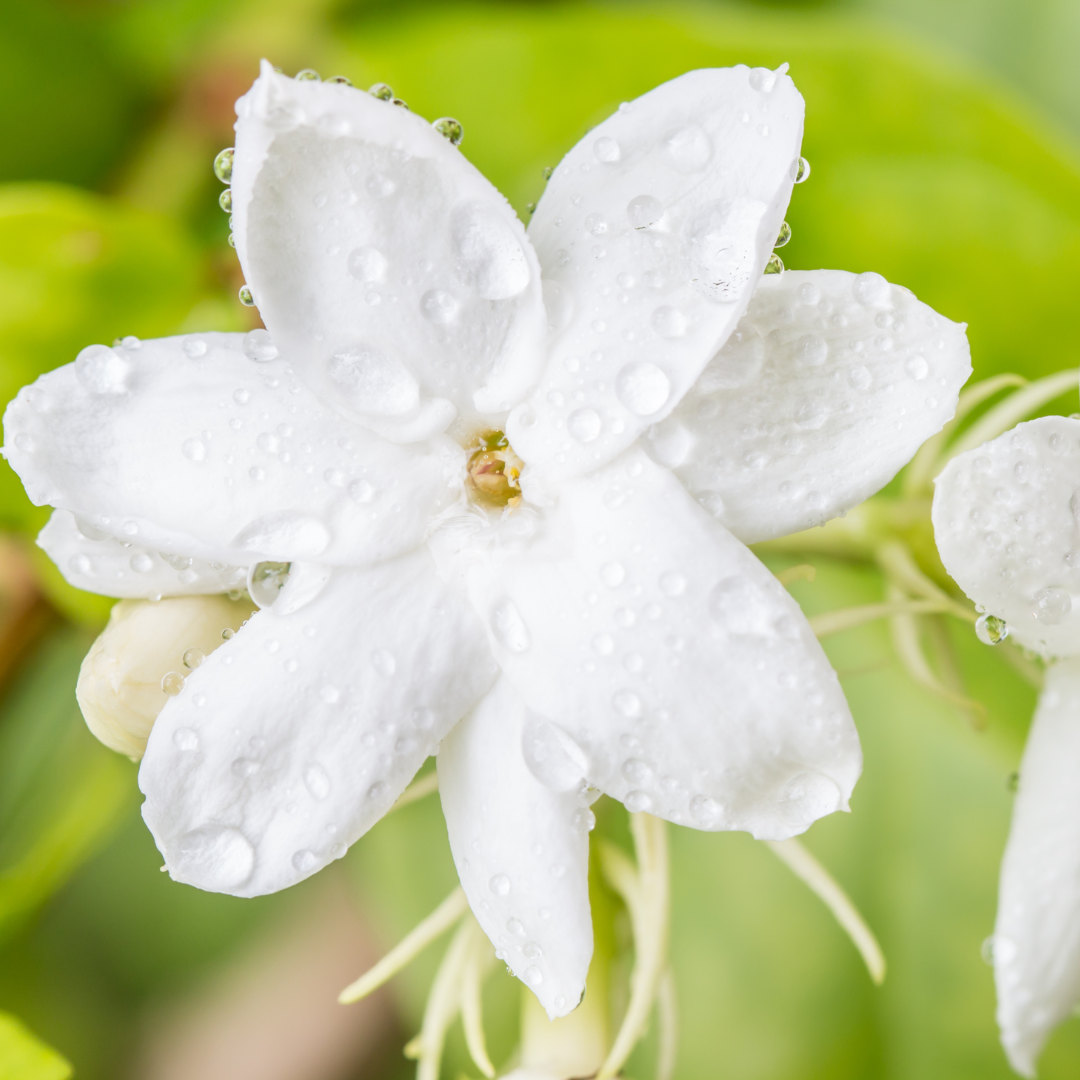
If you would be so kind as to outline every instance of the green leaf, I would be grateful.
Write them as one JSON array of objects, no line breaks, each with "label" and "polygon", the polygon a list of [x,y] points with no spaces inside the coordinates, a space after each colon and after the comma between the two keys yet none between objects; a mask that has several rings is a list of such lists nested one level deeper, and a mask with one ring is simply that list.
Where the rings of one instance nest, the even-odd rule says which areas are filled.
[{"label": "green leaf", "polygon": [[36,1037],[16,1017],[0,1011],[0,1080],[66,1080],[73,1075],[72,1067],[63,1057]]}]

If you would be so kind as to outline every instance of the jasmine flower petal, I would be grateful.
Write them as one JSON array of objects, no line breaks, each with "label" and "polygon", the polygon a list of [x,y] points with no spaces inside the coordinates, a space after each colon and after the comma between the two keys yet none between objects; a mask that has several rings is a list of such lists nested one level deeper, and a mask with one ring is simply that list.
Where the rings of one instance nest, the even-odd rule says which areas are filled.
[{"label": "jasmine flower petal", "polygon": [[474,605],[487,619],[491,644],[499,664],[527,704],[549,727],[536,734],[559,765],[555,778],[578,774],[632,810],[645,810],[674,822],[708,830],[742,829],[761,839],[782,839],[801,833],[817,818],[844,808],[862,766],[858,738],[839,682],[795,601],[756,558],[692,499],[673,476],[636,448],[602,469],[564,485],[541,533],[520,551],[506,544],[502,563],[473,569],[469,582]]},{"label": "jasmine flower petal", "polygon": [[803,102],[784,67],[776,72],[742,66],[689,72],[624,105],[577,144],[556,169],[528,229],[542,264],[553,336],[542,380],[527,402],[511,415],[507,434],[532,471],[554,480],[578,475],[610,459],[631,444],[643,429],[668,415],[734,329],[760,279],[779,231],[792,189],[803,131]]},{"label": "jasmine flower petal", "polygon": [[571,1013],[581,999],[593,946],[588,890],[588,835],[593,819],[588,803],[574,791],[553,791],[530,772],[522,752],[536,723],[505,676],[443,742],[438,753],[439,790],[450,842],[461,882],[477,920],[513,973],[534,992],[552,1019]]},{"label": "jasmine flower petal", "polygon": [[231,187],[237,252],[263,319],[279,345],[294,358],[298,376],[342,412],[399,441],[413,441],[443,430],[458,413],[466,424],[481,411],[503,411],[518,401],[537,376],[545,332],[539,266],[522,226],[506,201],[458,150],[421,117],[349,86],[287,79],[264,62],[259,79],[240,101]]},{"label": "jasmine flower petal", "polygon": [[972,372],[965,330],[918,301],[907,289],[887,283],[879,274],[821,270],[791,271],[762,278],[738,327],[707,366],[670,418],[648,430],[644,445],[658,462],[672,468],[693,495],[742,541],[752,543],[819,525],[866,499],[887,484],[926,439],[939,430],[955,411],[959,390]]},{"label": "jasmine flower petal", "polygon": [[1023,645],[1055,657],[1080,654],[1080,420],[1049,415],[1020,425],[995,439],[952,459],[937,479],[932,514],[937,546],[946,569],[973,602],[1005,621],[1013,637]]},{"label": "jasmine flower petal", "polygon": [[309,604],[280,616],[272,606],[259,612],[188,677],[182,692],[166,705],[153,726],[138,780],[146,799],[142,812],[174,879],[211,891],[250,896],[276,891],[305,878],[339,856],[387,811],[435,746],[493,682],[496,673],[475,615],[437,579],[427,552],[417,552],[366,570],[341,569]]},{"label": "jasmine flower petal", "polygon": [[464,453],[448,441],[400,448],[343,418],[297,382],[286,359],[253,360],[245,352],[245,335],[208,333],[141,342],[137,349],[91,346],[74,362],[45,375],[19,393],[5,413],[5,452],[34,501],[75,512],[93,532],[156,551],[234,566],[270,559],[317,559],[328,564],[365,564],[415,548],[423,540],[431,514],[448,503],[458,487]]},{"label": "jasmine flower petal", "polygon": [[1025,1077],[1035,1077],[1035,1061],[1051,1031],[1080,1004],[1080,787],[1077,783],[1077,765],[1080,760],[1080,660],[1067,658],[1049,668],[1024,753],[1009,838],[1002,865],[998,913],[992,944],[1002,1041],[1013,1068]]}]

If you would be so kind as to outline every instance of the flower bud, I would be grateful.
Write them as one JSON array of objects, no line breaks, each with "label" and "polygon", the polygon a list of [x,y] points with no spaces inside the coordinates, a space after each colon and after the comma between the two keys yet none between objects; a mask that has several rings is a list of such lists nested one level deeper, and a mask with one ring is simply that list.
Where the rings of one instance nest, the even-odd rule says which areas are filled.
[{"label": "flower bud", "polygon": [[142,757],[153,723],[169,698],[183,683],[183,679],[205,656],[224,643],[255,610],[247,596],[235,602],[222,595],[167,598],[159,601],[121,600],[112,609],[108,625],[90,649],[81,667],[76,694],[84,717],[92,733],[105,745],[136,760]]}]

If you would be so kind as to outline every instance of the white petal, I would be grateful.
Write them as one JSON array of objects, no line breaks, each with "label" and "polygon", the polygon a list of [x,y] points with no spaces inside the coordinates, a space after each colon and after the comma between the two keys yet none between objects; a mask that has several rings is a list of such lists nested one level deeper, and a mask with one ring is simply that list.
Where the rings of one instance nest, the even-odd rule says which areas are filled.
[{"label": "white petal", "polygon": [[965,330],[918,301],[908,290],[888,284],[880,275],[821,270],[762,277],[745,316],[671,416],[648,432],[644,445],[657,460],[673,469],[694,496],[738,537],[749,544],[817,526],[878,492],[955,411],[959,390],[972,371]]},{"label": "white petal", "polygon": [[343,412],[405,442],[445,429],[457,410],[469,422],[477,409],[501,411],[518,401],[538,375],[545,324],[538,263],[522,227],[506,201],[449,142],[420,117],[351,87],[288,79],[264,64],[258,81],[239,103],[232,189],[237,252],[264,321],[281,345],[296,357],[297,374]]},{"label": "white petal", "polygon": [[1053,665],[1048,672],[1022,761],[1010,835],[1003,860],[993,948],[1001,1036],[1011,1064],[1023,1076],[1034,1077],[1036,1059],[1052,1029],[1071,1014],[1080,1001],[1080,782],[1080,660],[1066,660]]},{"label": "white petal", "polygon": [[249,896],[276,891],[309,876],[343,852],[384,814],[438,742],[494,681],[495,669],[475,615],[437,580],[427,552],[417,552],[367,570],[339,570],[313,602],[284,616],[265,608],[190,675],[181,693],[165,706],[154,725],[138,779],[147,798],[142,811],[173,878],[207,890]]},{"label": "white petal", "polygon": [[510,418],[508,433],[517,452],[536,470],[557,479],[582,473],[625,449],[645,427],[669,414],[742,316],[778,235],[791,192],[802,137],[803,101],[786,73],[741,67],[692,71],[647,93],[592,130],[559,164],[528,229],[544,269],[553,340],[549,361],[537,390]]},{"label": "white petal", "polygon": [[262,559],[316,559],[327,564],[361,564],[393,556],[421,544],[431,514],[449,502],[464,460],[462,450],[445,439],[415,447],[398,447],[339,416],[296,381],[285,359],[257,362],[245,356],[243,335],[212,333],[142,342],[137,349],[91,347],[75,362],[48,374],[21,391],[5,412],[5,453],[34,500],[75,512],[94,530],[149,549],[230,565],[246,565]]},{"label": "white petal", "polygon": [[122,598],[143,598],[220,593],[244,586],[248,568],[215,563],[216,569],[208,563],[185,556],[160,553],[136,544],[126,543],[83,522],[84,534],[74,514],[58,509],[37,537],[37,543],[55,563],[67,581],[75,587],[103,595]]},{"label": "white petal", "polygon": [[531,760],[537,775],[558,787],[572,781],[574,770],[633,810],[647,810],[669,820],[710,830],[744,829],[759,838],[780,839],[802,832],[819,816],[844,808],[862,766],[857,736],[838,681],[795,601],[747,549],[693,501],[675,478],[635,449],[600,471],[566,484],[540,538],[517,552],[508,542],[505,562],[471,570],[472,601],[486,618],[497,661],[529,706],[550,725],[533,740],[541,752]]},{"label": "white petal", "polygon": [[573,792],[559,794],[540,783],[527,769],[521,748],[531,719],[513,687],[504,677],[442,743],[438,756],[440,795],[454,858],[462,884],[476,918],[510,969],[533,991],[552,1019],[573,1011],[583,993],[593,945],[588,889],[588,833],[594,819],[586,801]]},{"label": "white petal", "polygon": [[952,460],[937,479],[932,515],[937,546],[946,569],[972,601],[1006,622],[1012,635],[1023,645],[1057,656],[1080,653],[1080,420],[1050,415],[1021,425],[989,442]]}]

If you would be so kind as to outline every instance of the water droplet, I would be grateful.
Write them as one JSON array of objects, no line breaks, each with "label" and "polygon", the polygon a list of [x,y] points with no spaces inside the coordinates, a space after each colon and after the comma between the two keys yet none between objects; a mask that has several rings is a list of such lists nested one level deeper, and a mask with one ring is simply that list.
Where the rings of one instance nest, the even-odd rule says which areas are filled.
[{"label": "water droplet", "polygon": [[265,561],[254,564],[249,573],[247,587],[252,600],[260,608],[271,607],[288,579],[291,563]]},{"label": "water droplet", "polygon": [[665,212],[662,203],[651,195],[643,194],[632,199],[627,206],[627,215],[633,228],[638,230],[647,228],[659,222]]},{"label": "water droplet", "polygon": [[523,924],[516,918],[510,918],[506,924],[506,928],[508,932],[515,936],[520,936],[524,935],[525,931]]},{"label": "water droplet", "polygon": [[769,256],[763,272],[767,275],[780,274],[784,273],[784,265],[782,260],[779,255],[774,252]]},{"label": "water droplet", "polygon": [[777,80],[777,71],[763,67],[751,69],[749,73],[749,83],[752,89],[761,93],[770,93],[773,89]]},{"label": "water droplet", "polygon": [[218,825],[205,825],[185,833],[168,854],[170,871],[174,879],[195,885],[207,891],[226,891],[243,885],[250,877],[255,865],[255,849],[239,829]]},{"label": "water droplet", "polygon": [[207,351],[207,343],[201,338],[193,337],[185,340],[182,348],[186,356],[191,359],[195,359],[204,356]]},{"label": "water droplet", "polygon": [[828,344],[821,336],[814,334],[808,334],[800,337],[795,343],[794,352],[797,363],[803,367],[818,367],[825,363],[828,356]]},{"label": "water droplet", "polygon": [[420,304],[421,311],[428,320],[438,325],[448,325],[454,321],[460,308],[458,300],[449,292],[439,289],[433,289],[428,291],[421,297]]},{"label": "water droplet", "polygon": [[231,213],[233,208],[233,200],[231,188],[227,188],[220,193],[218,201],[221,209],[226,213]]},{"label": "water droplet", "polygon": [[722,807],[712,799],[703,795],[697,795],[690,800],[690,813],[695,822],[706,827],[710,827],[718,823],[723,813]]},{"label": "water droplet", "polygon": [[835,781],[822,773],[808,771],[797,774],[787,782],[780,799],[785,815],[798,822],[808,824],[837,810],[841,803],[841,791]]},{"label": "water droplet", "polygon": [[377,82],[369,88],[368,93],[380,100],[388,102],[394,98],[394,94],[392,88],[387,84],[383,82]]},{"label": "water droplet", "polygon": [[523,947],[522,951],[525,958],[532,960],[537,959],[543,956],[543,952],[540,946],[535,942],[530,941]]},{"label": "water droplet", "polygon": [[779,248],[784,246],[791,240],[792,232],[789,222],[785,221],[782,224],[775,242],[774,243],[774,248]]},{"label": "water droplet", "polygon": [[459,121],[450,117],[444,117],[434,121],[431,126],[440,134],[449,140],[452,145],[459,146],[463,140],[464,134],[463,127]]},{"label": "water droplet", "polygon": [[640,697],[632,691],[624,689],[616,692],[612,699],[612,704],[616,711],[627,718],[636,718],[642,716],[642,703]]},{"label": "water droplet", "polygon": [[360,345],[331,355],[328,364],[328,372],[333,381],[350,391],[358,408],[369,413],[392,416],[405,414],[413,410],[419,402],[419,387],[414,377],[402,363],[369,346]]},{"label": "water droplet", "polygon": [[351,500],[359,504],[363,504],[370,503],[376,494],[376,489],[366,480],[361,478],[353,481],[348,485],[347,492]]},{"label": "water droplet", "polygon": [[235,152],[234,148],[230,147],[219,152],[215,158],[213,164],[213,170],[215,175],[222,183],[229,184],[231,181]]},{"label": "water droplet", "polygon": [[858,365],[850,369],[848,376],[849,381],[854,388],[861,390],[869,389],[872,379],[869,371],[864,365]]},{"label": "water droplet", "polygon": [[663,573],[659,580],[659,586],[661,591],[666,595],[672,597],[678,596],[683,594],[687,586],[687,580],[685,576],[680,573],[673,571]]},{"label": "water droplet", "polygon": [[245,335],[243,342],[243,351],[248,358],[257,362],[268,362],[278,357],[279,351],[268,331],[260,328],[252,330]]},{"label": "water droplet", "polygon": [[233,773],[238,776],[245,779],[256,774],[261,768],[260,763],[250,758],[244,757],[239,757],[232,762],[231,767]]},{"label": "water droplet", "polygon": [[675,339],[685,335],[687,328],[687,321],[685,316],[679,309],[669,305],[662,305],[653,311],[650,319],[650,323],[654,331],[661,337],[667,339]]},{"label": "water droplet", "polygon": [[75,574],[86,575],[90,573],[92,568],[92,564],[90,559],[85,553],[81,553],[72,556],[68,562],[68,566]]},{"label": "water droplet", "polygon": [[183,654],[182,661],[185,667],[189,669],[194,669],[201,665],[205,658],[205,653],[197,647],[193,647],[186,650]]},{"label": "water droplet", "polygon": [[245,306],[253,307],[255,303],[253,293],[250,287],[246,284],[241,287],[238,293],[238,297],[241,303]]},{"label": "water droplet", "polygon": [[97,394],[121,394],[127,391],[132,369],[131,362],[118,354],[115,350],[104,345],[92,345],[83,349],[78,355],[75,361],[75,371],[79,382],[91,392]]},{"label": "water droplet", "polygon": [[508,876],[504,874],[497,874],[490,879],[489,886],[491,892],[498,896],[506,896],[510,891],[511,884]]},{"label": "water droplet", "polygon": [[975,631],[979,640],[988,645],[998,645],[1008,637],[1009,631],[1006,621],[994,615],[982,614],[975,623]]},{"label": "water droplet", "polygon": [[598,236],[606,234],[609,228],[609,224],[602,214],[598,213],[591,213],[585,218],[584,225],[587,232],[593,235]]},{"label": "water droplet", "polygon": [[302,874],[308,874],[315,870],[318,865],[319,860],[315,853],[305,848],[294,853],[292,857],[292,864],[296,871]]},{"label": "water droplet", "polygon": [[672,136],[667,143],[667,150],[672,162],[678,170],[685,172],[697,171],[704,168],[712,154],[712,145],[709,137],[703,129],[696,125],[691,125]]},{"label": "water droplet", "polygon": [[206,448],[204,443],[198,438],[188,438],[181,445],[181,452],[184,457],[194,462],[198,462],[204,460],[206,455]]},{"label": "water droplet", "polygon": [[884,305],[889,301],[891,289],[887,280],[879,274],[872,272],[865,272],[856,276],[852,285],[852,293],[855,299],[861,304],[868,307],[875,307]]},{"label": "water droplet", "polygon": [[614,649],[614,642],[610,635],[604,634],[598,634],[593,639],[592,644],[594,649],[602,655],[610,655]]},{"label": "water droplet", "polygon": [[392,653],[384,649],[380,649],[374,651],[371,655],[371,662],[373,667],[377,673],[385,677],[391,677],[395,672],[397,667],[396,660]]},{"label": "water droplet", "polygon": [[524,976],[524,981],[531,986],[539,986],[543,981],[543,973],[535,966],[530,966],[525,969]]},{"label": "water droplet", "polygon": [[600,433],[603,424],[599,415],[594,409],[578,409],[569,416],[567,423],[567,429],[570,435],[580,443],[589,443],[596,439]]},{"label": "water droplet", "polygon": [[635,790],[628,793],[623,802],[627,810],[634,813],[643,812],[647,811],[652,808],[653,801],[649,794],[640,790]]},{"label": "water droplet", "polygon": [[621,157],[621,150],[617,141],[609,136],[602,136],[593,142],[593,152],[598,161],[605,163],[617,163]]},{"label": "water droplet", "polygon": [[320,698],[326,704],[333,705],[339,702],[341,697],[341,692],[339,688],[333,685],[327,684],[320,689]]},{"label": "water droplet", "polygon": [[369,245],[351,250],[347,260],[348,273],[355,279],[366,284],[371,284],[380,282],[384,279],[388,265],[387,258],[377,249]]},{"label": "water droplet", "polygon": [[153,559],[147,552],[139,552],[131,557],[129,564],[130,568],[137,573],[147,573],[153,569]]},{"label": "water droplet", "polygon": [[635,758],[630,758],[623,763],[622,770],[624,777],[634,785],[646,785],[652,778],[652,769],[645,761]]},{"label": "water droplet", "polygon": [[905,366],[905,369],[910,377],[916,380],[922,380],[927,376],[929,369],[928,363],[924,357],[920,355],[915,355],[908,360]]},{"label": "water droplet", "polygon": [[1060,625],[1071,612],[1072,605],[1071,596],[1065,589],[1058,586],[1051,586],[1038,591],[1033,598],[1033,615],[1041,622],[1047,625]]},{"label": "water droplet", "polygon": [[514,653],[523,653],[530,647],[531,639],[527,626],[516,605],[508,598],[503,598],[494,605],[490,614],[490,624],[494,635],[501,644]]},{"label": "water droplet", "polygon": [[177,748],[185,752],[191,752],[198,749],[199,743],[198,735],[195,730],[189,727],[182,727],[175,730],[172,737],[172,741]]},{"label": "water droplet", "polygon": [[351,80],[344,76],[338,75],[328,78],[324,81],[329,84],[333,84],[342,85],[350,87],[352,86]]},{"label": "water droplet", "polygon": [[523,731],[521,745],[523,758],[529,770],[539,782],[552,791],[565,792],[575,789],[583,779],[588,767],[588,759],[581,747],[561,728],[547,720],[533,716],[528,719]]},{"label": "water droplet", "polygon": [[797,184],[805,182],[809,178],[811,171],[811,165],[805,157],[800,157],[792,164],[791,171],[793,182]]},{"label": "water droplet", "polygon": [[271,512],[252,521],[233,539],[233,545],[255,553],[274,551],[286,552],[294,558],[313,558],[323,553],[329,544],[331,536],[325,524],[316,517],[291,510]]},{"label": "water droplet", "polygon": [[484,300],[504,300],[517,296],[528,286],[531,276],[525,253],[511,225],[493,210],[476,204],[467,204],[455,210],[451,223],[451,236],[469,283]]},{"label": "water droplet", "polygon": [[175,671],[170,671],[161,679],[161,690],[168,696],[173,697],[179,694],[183,690],[185,681],[183,675]]},{"label": "water droplet", "polygon": [[609,587],[618,587],[625,579],[625,568],[620,564],[616,562],[610,562],[601,567],[600,572],[601,580]]}]

